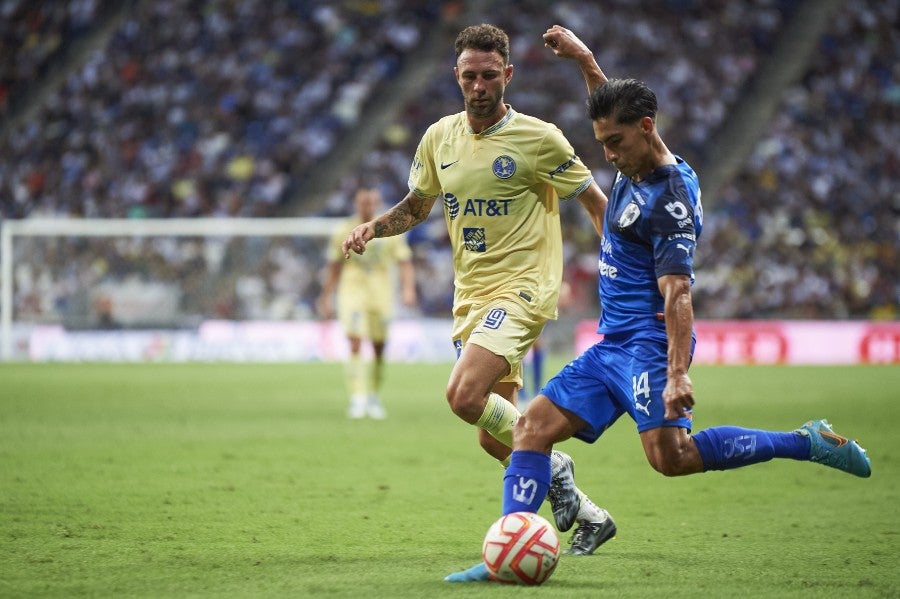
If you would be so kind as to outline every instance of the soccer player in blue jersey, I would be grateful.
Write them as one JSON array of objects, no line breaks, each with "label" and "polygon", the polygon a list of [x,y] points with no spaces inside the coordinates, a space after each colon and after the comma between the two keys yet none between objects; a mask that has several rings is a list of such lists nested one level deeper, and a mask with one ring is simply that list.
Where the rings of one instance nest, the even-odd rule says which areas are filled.
[{"label": "soccer player in blue jersey", "polygon": [[[794,431],[776,432],[729,426],[713,427],[691,435],[691,411],[695,401],[688,370],[694,347],[692,298],[693,257],[703,220],[698,179],[692,168],[665,146],[656,128],[657,97],[645,84],[633,79],[607,79],[588,48],[570,31],[555,25],[544,34],[545,43],[557,56],[577,60],[590,92],[588,111],[597,141],[603,145],[606,160],[618,170],[604,218],[599,260],[599,291],[602,301],[598,332],[605,337],[569,364],[545,385],[515,426],[513,452],[504,477],[503,513],[536,512],[546,496],[550,478],[550,451],[555,443],[574,437],[593,443],[624,413],[635,421],[650,466],[667,477],[743,467],[777,458],[813,461],[866,478],[871,474],[869,458],[856,442],[836,434],[825,420],[809,421]],[[468,570],[451,574],[446,580],[457,582],[490,580],[486,566],[482,562]],[[600,528],[579,527],[572,548],[589,547],[606,533]]]},{"label": "soccer player in blue jersey", "polygon": [[[518,389],[522,384],[522,360],[548,320],[556,318],[563,269],[559,202],[577,199],[599,233],[606,197],[561,131],[554,125],[518,112],[504,102],[504,91],[513,76],[507,33],[493,25],[485,24],[466,27],[455,40],[456,62],[454,72],[464,100],[464,111],[441,118],[424,132],[410,169],[409,193],[390,210],[354,228],[341,246],[347,259],[351,252],[362,254],[372,239],[402,234],[425,220],[436,203],[442,204],[453,254],[454,293],[452,341],[459,355],[447,385],[446,398],[454,414],[478,428],[481,447],[505,465],[509,459],[513,428],[520,415],[516,407]],[[572,459],[554,450],[550,499],[558,529],[567,530],[575,524],[605,523],[612,528],[612,519],[574,486]]]}]

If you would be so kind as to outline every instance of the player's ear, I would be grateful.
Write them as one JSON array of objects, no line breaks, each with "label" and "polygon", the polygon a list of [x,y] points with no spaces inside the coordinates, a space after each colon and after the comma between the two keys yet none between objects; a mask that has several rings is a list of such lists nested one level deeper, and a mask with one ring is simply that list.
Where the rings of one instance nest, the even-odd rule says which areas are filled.
[{"label": "player's ear", "polygon": [[653,119],[648,116],[643,116],[640,121],[640,125],[642,132],[646,135],[652,134],[655,128],[655,123]]},{"label": "player's ear", "polygon": [[514,69],[514,65],[510,64],[506,66],[505,71],[505,83],[509,83],[512,77]]}]

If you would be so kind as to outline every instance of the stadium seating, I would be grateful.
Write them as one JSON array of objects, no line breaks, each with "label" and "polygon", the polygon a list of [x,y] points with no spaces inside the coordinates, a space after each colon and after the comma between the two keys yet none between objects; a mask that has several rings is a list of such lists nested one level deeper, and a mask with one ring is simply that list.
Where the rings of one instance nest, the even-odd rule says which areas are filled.
[{"label": "stadium seating", "polygon": [[[660,96],[660,128],[668,145],[693,163],[700,173],[716,152],[708,143],[761,66],[799,0],[742,2],[611,0],[602,4],[540,1],[339,3],[317,0],[193,2],[169,0],[143,3],[39,111],[0,142],[0,216],[11,219],[38,216],[97,217],[272,216],[332,155],[337,140],[366,118],[374,93],[415,59],[423,38],[436,29],[449,3],[473,22],[494,22],[510,31],[515,73],[506,98],[517,109],[559,124],[604,188],[612,178],[585,117],[583,83],[575,67],[560,64],[542,45],[540,35],[552,22],[570,26],[585,38],[610,76],[638,75]],[[706,210],[706,228],[698,256],[697,314],[706,318],[896,317],[898,301],[897,212],[898,190],[896,49],[899,0],[862,0],[844,6],[822,38],[822,49],[799,85],[784,91],[778,116],[765,131],[750,161]],[[320,283],[314,274],[321,265],[320,250],[298,241],[249,250],[239,242],[213,251],[183,242],[164,248],[145,246],[146,262],[178,280],[204,280],[207,284],[185,288],[191,312],[237,318],[308,316]],[[310,208],[319,214],[348,214],[350,193],[360,182],[377,181],[389,200],[405,193],[409,163],[423,128],[441,116],[462,109],[458,88],[449,73],[454,54],[447,48],[446,66],[427,88],[406,90],[407,105],[352,175],[339,183],[326,207]],[[83,241],[80,249],[58,246],[42,250],[17,275],[17,311],[34,310],[38,318],[61,320],[76,266],[113,278],[117,269],[97,269],[94,242]],[[596,238],[574,202],[564,208],[568,280],[573,290],[565,311],[591,317],[596,311]],[[440,282],[421,286],[424,314],[446,315],[452,291],[445,228],[437,210],[430,221],[410,234],[421,279]],[[16,51],[0,53],[3,93],[15,94],[54,54],[20,41],[35,17],[21,2],[11,2],[2,42]],[[79,35],[93,15],[94,3],[85,1],[69,12],[44,15],[30,40]],[[114,244],[102,251],[110,266],[135,253],[134,245]],[[218,276],[222,262],[231,269],[225,279]]]},{"label": "stadium seating", "polygon": [[800,83],[784,91],[777,117],[766,129],[748,163],[728,186],[707,218],[708,227],[698,252],[704,279],[696,295],[698,313],[712,318],[860,318],[893,319],[900,317],[900,268],[898,214],[900,207],[900,153],[896,141],[900,136],[900,91],[897,76],[897,52],[900,47],[900,3],[896,0],[847,3],[833,18],[821,40],[819,51]]},{"label": "stadium seating", "polygon": [[12,109],[32,88],[33,84],[47,74],[51,67],[61,62],[67,48],[87,31],[102,11],[98,10],[97,3],[91,0],[61,3],[53,2],[28,2],[24,0],[9,0],[0,4],[0,118],[7,118]]}]

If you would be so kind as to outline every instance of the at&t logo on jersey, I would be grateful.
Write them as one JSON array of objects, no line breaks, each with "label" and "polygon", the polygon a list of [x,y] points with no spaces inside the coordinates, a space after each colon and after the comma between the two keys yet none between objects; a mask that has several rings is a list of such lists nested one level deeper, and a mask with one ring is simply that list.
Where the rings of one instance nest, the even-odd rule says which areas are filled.
[{"label": "at&t logo on jersey", "polygon": [[509,213],[509,205],[514,200],[506,199],[492,199],[468,198],[463,211],[464,215],[493,217],[498,216],[507,216]]},{"label": "at&t logo on jersey", "polygon": [[448,216],[451,221],[456,219],[459,214],[460,208],[459,202],[455,195],[451,193],[445,193],[443,202],[445,207],[447,211]]},{"label": "at&t logo on jersey", "polygon": [[463,206],[455,195],[451,193],[444,193],[444,203],[448,216],[451,221],[456,219],[462,210],[463,216],[489,217],[508,216],[510,212],[510,206],[513,201],[512,199],[494,199],[472,198],[467,199]]},{"label": "at&t logo on jersey", "polygon": [[516,163],[510,156],[502,155],[495,159],[492,165],[492,170],[495,176],[501,179],[509,179],[516,171]]}]

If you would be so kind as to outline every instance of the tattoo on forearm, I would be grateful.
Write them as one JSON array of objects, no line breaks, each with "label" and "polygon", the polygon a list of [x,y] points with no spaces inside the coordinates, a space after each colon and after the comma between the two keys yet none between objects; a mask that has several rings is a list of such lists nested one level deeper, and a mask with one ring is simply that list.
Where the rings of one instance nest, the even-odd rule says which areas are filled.
[{"label": "tattoo on forearm", "polygon": [[375,237],[386,237],[401,234],[407,231],[416,225],[424,221],[427,216],[427,210],[425,210],[423,203],[419,202],[414,204],[405,198],[386,213],[374,223]]}]

